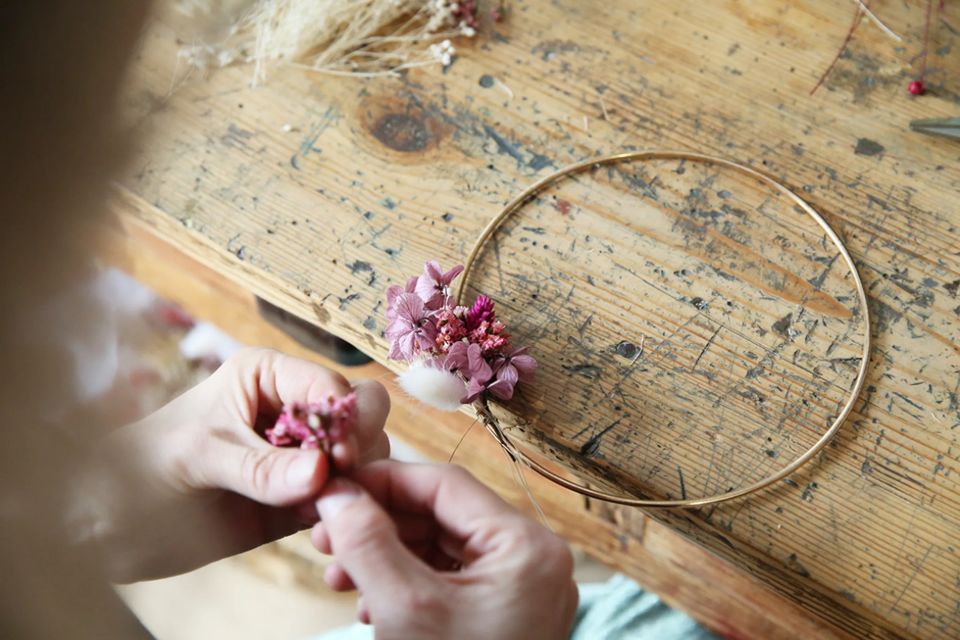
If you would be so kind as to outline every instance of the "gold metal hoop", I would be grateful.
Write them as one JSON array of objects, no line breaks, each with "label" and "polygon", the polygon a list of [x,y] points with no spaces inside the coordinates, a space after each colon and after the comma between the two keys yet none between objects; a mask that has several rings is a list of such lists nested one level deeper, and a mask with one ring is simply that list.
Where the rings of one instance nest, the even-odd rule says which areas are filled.
[{"label": "gold metal hoop", "polygon": [[756,179],[789,198],[819,225],[835,246],[854,278],[864,323],[863,348],[856,380],[845,404],[829,428],[814,445],[788,465],[775,474],[744,487],[724,493],[706,497],[674,500],[662,500],[631,498],[607,493],[578,484],[552,471],[517,447],[500,427],[485,402],[481,401],[477,408],[481,419],[506,451],[541,475],[559,485],[588,497],[626,505],[653,508],[693,508],[733,500],[759,491],[787,477],[811,459],[825,447],[836,434],[850,413],[860,393],[867,373],[870,350],[870,322],[865,290],[856,266],[841,239],[820,214],[798,195],[772,178],[748,166],[724,159],[703,154],[679,151],[653,150],[623,153],[583,161],[567,166],[533,184],[506,205],[500,213],[490,221],[478,238],[467,258],[457,298],[458,304],[463,304],[466,288],[482,249],[505,220],[546,187],[569,175],[583,170],[626,161],[659,160],[683,160],[712,164],[731,169]]}]

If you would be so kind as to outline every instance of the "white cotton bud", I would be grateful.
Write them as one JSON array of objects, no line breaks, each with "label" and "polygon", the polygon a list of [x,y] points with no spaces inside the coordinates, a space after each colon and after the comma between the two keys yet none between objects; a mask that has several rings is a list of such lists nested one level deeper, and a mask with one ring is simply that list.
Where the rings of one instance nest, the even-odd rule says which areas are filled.
[{"label": "white cotton bud", "polygon": [[466,394],[466,388],[464,382],[455,374],[445,369],[431,367],[422,361],[417,361],[398,377],[398,383],[403,390],[416,399],[430,406],[447,411],[457,411],[461,405],[461,400]]}]

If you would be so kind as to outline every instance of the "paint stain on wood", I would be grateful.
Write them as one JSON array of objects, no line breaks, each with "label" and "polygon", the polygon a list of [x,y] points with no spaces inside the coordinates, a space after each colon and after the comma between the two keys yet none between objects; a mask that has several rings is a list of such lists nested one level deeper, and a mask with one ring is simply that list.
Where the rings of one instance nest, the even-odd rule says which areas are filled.
[{"label": "paint stain on wood", "polygon": [[876,141],[866,138],[859,138],[854,150],[855,154],[866,156],[874,156],[882,154],[885,150],[885,147]]}]

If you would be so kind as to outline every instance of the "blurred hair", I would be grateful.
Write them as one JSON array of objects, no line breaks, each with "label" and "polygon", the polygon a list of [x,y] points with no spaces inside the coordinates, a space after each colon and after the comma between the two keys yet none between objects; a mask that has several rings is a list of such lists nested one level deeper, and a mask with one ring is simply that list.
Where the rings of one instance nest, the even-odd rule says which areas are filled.
[{"label": "blurred hair", "polygon": [[[4,305],[0,320],[0,354],[3,374],[0,389],[4,423],[0,467],[0,637],[84,638],[135,637],[145,633],[120,603],[98,569],[95,556],[72,547],[62,521],[72,472],[84,457],[85,436],[95,427],[49,409],[66,405],[74,373],[68,343],[72,336],[44,334],[45,314],[54,313],[49,302],[74,286],[92,269],[91,234],[104,219],[109,178],[124,159],[124,141],[117,123],[118,91],[149,6],[136,0],[53,0],[32,2],[11,0],[0,5],[0,126],[3,132],[0,147],[0,283]],[[97,323],[96,313],[71,309],[71,324],[79,331],[84,323]]]}]

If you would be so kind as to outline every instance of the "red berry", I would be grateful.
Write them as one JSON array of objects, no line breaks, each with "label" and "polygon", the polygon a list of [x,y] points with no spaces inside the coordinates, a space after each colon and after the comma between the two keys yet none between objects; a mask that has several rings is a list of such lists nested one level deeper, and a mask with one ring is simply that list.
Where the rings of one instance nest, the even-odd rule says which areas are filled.
[{"label": "red berry", "polygon": [[922,80],[914,80],[909,83],[908,89],[911,95],[923,95],[925,92],[925,88],[924,84]]}]

